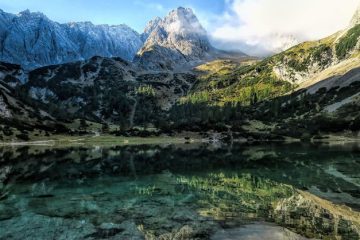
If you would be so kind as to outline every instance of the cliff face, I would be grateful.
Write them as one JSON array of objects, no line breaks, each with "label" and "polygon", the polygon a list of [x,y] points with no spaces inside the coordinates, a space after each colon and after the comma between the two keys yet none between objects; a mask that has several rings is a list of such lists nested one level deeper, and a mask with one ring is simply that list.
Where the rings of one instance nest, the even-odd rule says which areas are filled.
[{"label": "cliff face", "polygon": [[110,57],[114,56],[121,57],[127,60],[132,60],[135,54],[142,45],[140,35],[125,25],[110,26],[106,25],[99,25],[97,26],[87,22],[83,23],[78,23],[60,24],[49,19],[41,13],[32,13],[28,10],[15,15],[0,11],[0,60],[6,62],[18,64],[30,69],[42,66],[65,63],[89,58],[93,56],[99,56]]},{"label": "cliff face", "polygon": [[[107,25],[95,25],[90,22],[78,22],[61,24],[51,20],[41,13],[34,13],[27,10],[15,15],[0,10],[0,61],[21,65],[25,69],[33,69],[45,66],[87,60],[94,56],[107,57],[119,57],[128,61],[133,61],[135,57],[140,66],[146,69],[172,69],[176,66],[194,65],[202,61],[230,55],[227,53],[214,49],[209,42],[206,32],[191,9],[181,7],[172,11],[163,19],[158,17],[150,21],[141,35],[124,24],[111,26]],[[240,52],[237,56],[246,56]]]},{"label": "cliff face", "polygon": [[208,39],[207,33],[191,9],[181,7],[172,11],[163,19],[157,18],[149,22],[142,36],[145,43],[137,55],[136,60],[142,67],[149,69],[172,69],[180,66],[193,65],[202,61],[215,58],[222,54],[223,55],[227,55],[223,52],[221,52],[212,47]]}]

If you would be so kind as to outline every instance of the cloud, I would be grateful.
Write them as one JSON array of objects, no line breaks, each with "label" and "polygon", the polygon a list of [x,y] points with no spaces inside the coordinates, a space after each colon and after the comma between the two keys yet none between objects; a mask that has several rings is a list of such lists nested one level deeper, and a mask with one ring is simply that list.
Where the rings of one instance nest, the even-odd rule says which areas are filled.
[{"label": "cloud", "polygon": [[213,29],[209,29],[214,43],[223,48],[244,50],[253,55],[263,55],[281,50],[300,41],[320,39],[347,27],[353,14],[359,4],[359,0],[254,0],[225,0],[227,4],[227,9],[222,16],[213,23]]}]

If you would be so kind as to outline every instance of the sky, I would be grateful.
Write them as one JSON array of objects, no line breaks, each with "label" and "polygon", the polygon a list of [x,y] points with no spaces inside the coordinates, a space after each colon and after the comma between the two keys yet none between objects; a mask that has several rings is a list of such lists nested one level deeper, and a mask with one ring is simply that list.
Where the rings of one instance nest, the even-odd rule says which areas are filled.
[{"label": "sky", "polygon": [[197,9],[205,14],[221,14],[225,9],[225,1],[221,0],[0,0],[0,8],[6,12],[17,13],[26,9],[34,12],[39,11],[45,14],[51,19],[62,23],[76,21],[90,21],[96,24],[113,24],[113,25],[125,23],[139,32],[142,32],[147,22],[157,16],[164,16],[171,10],[180,6],[193,8],[195,10]]},{"label": "sky", "polygon": [[360,4],[360,0],[50,0],[0,0],[0,8],[6,12],[17,13],[25,9],[42,12],[51,19],[61,23],[76,21],[90,21],[96,24],[120,24],[125,23],[139,32],[142,32],[147,22],[157,16],[163,17],[171,10],[179,6],[191,7],[207,30],[212,41],[216,47],[231,50],[241,50],[252,55],[265,55],[270,52],[277,51],[289,42],[313,40],[327,36],[341,29],[346,28],[354,12]]}]

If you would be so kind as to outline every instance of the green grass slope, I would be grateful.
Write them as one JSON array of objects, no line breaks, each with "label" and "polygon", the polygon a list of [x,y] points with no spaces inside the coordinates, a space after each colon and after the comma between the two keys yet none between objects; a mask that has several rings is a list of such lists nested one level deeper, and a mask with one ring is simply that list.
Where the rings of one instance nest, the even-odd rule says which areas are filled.
[{"label": "green grass slope", "polygon": [[349,59],[357,60],[358,50],[357,46],[360,33],[360,24],[344,32],[339,32],[331,36],[318,41],[305,42],[294,47],[286,51],[258,62],[254,61],[249,61],[240,63],[233,61],[220,60],[212,62],[199,66],[195,69],[199,74],[198,80],[189,95],[181,99],[181,103],[196,103],[207,102],[211,105],[223,105],[227,103],[239,103],[243,105],[249,105],[255,102],[271,99],[288,93],[292,91],[301,83],[332,66]]}]

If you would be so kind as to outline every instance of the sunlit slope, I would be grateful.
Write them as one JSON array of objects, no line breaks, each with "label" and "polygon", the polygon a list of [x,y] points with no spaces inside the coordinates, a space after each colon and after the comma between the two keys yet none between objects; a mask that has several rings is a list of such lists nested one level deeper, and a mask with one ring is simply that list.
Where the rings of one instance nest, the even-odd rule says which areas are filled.
[{"label": "sunlit slope", "polygon": [[[195,69],[199,74],[198,81],[189,95],[182,99],[182,102],[189,102],[193,103],[202,102],[207,102],[211,105],[223,105],[229,102],[247,105],[263,100],[274,98],[304,87],[308,88],[324,80],[341,76],[354,69],[360,66],[359,51],[360,24],[354,27],[344,31],[339,32],[321,40],[317,41],[304,42],[286,51],[261,61],[247,61],[240,63],[233,61],[215,61],[199,66]],[[351,81],[343,82],[337,82],[331,86],[338,86],[345,87],[358,79],[353,77]]]}]

